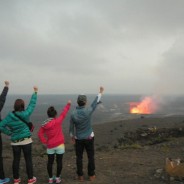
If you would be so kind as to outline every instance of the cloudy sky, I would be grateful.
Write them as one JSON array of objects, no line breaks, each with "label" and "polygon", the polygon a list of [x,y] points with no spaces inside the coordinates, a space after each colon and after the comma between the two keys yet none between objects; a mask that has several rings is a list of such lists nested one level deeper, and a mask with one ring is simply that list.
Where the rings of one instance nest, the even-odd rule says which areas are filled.
[{"label": "cloudy sky", "polygon": [[32,85],[38,85],[40,94],[96,93],[100,84],[105,87],[106,93],[110,94],[114,93],[121,94],[184,94],[184,13],[183,9],[184,5],[184,0],[74,0],[0,0],[0,64],[1,86],[3,87],[3,80],[9,80],[11,84],[11,88],[10,93],[28,93],[32,92]]}]

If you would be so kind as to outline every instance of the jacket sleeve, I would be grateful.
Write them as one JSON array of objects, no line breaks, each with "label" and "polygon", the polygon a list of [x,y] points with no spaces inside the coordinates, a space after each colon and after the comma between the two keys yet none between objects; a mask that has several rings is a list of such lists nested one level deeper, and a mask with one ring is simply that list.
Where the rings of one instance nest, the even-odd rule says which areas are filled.
[{"label": "jacket sleeve", "polygon": [[89,109],[89,114],[91,115],[93,113],[97,106],[100,102],[101,97],[101,93],[99,93],[96,97],[92,103],[90,108]]},{"label": "jacket sleeve", "polygon": [[6,86],[5,86],[0,96],[0,113],[2,109],[6,100],[6,98],[8,91],[9,88]]},{"label": "jacket sleeve", "polygon": [[46,144],[47,142],[47,140],[44,135],[44,131],[43,127],[41,127],[38,132],[38,136],[40,140],[43,144]]},{"label": "jacket sleeve", "polygon": [[73,137],[75,135],[74,132],[74,123],[72,119],[72,117],[71,115],[70,122],[69,131],[70,137]]},{"label": "jacket sleeve", "polygon": [[68,103],[67,105],[66,103],[66,105],[62,111],[60,115],[57,119],[56,122],[58,123],[62,123],[63,120],[66,116],[71,106],[72,105]]},{"label": "jacket sleeve", "polygon": [[11,130],[7,128],[7,123],[9,122],[8,119],[10,117],[6,116],[7,117],[3,119],[0,123],[0,131],[1,131],[5,134],[10,136],[12,134]]},{"label": "jacket sleeve", "polygon": [[[37,98],[37,93],[33,93],[30,100],[29,104],[25,110],[24,112],[23,110],[20,114],[20,116],[24,118],[25,117],[29,117],[32,113],[34,110],[36,106]],[[17,114],[19,115],[18,112]]]}]

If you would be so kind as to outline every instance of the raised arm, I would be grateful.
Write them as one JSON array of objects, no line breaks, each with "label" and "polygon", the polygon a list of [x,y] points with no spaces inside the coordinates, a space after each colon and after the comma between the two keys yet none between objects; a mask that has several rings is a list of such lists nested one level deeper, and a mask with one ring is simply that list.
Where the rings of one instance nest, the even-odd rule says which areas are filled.
[{"label": "raised arm", "polygon": [[25,116],[30,116],[32,113],[36,105],[37,99],[37,97],[38,87],[34,86],[33,88],[34,92],[31,97],[29,104],[26,109],[26,110],[22,112]]},{"label": "raised arm", "polygon": [[5,84],[4,88],[0,96],[0,113],[2,109],[6,100],[7,92],[8,94],[9,85],[9,81],[6,81],[4,82]]},{"label": "raised arm", "polygon": [[71,106],[71,100],[68,100],[67,104],[66,105],[62,111],[60,115],[57,119],[58,124],[59,123],[63,122],[62,121],[66,116]]},{"label": "raised arm", "polygon": [[92,101],[91,108],[91,113],[92,113],[100,102],[102,95],[103,91],[104,93],[104,89],[101,85],[99,91],[99,92],[97,96],[93,102]]},{"label": "raised arm", "polygon": [[103,94],[104,89],[101,85],[100,88],[98,96],[97,103],[99,103],[101,99],[102,94]]}]

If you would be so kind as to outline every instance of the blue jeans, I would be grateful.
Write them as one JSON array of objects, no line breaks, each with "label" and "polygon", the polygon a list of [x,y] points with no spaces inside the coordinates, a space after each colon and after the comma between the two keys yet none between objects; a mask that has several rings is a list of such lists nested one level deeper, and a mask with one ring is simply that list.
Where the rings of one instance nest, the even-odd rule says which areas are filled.
[{"label": "blue jeans", "polygon": [[24,145],[15,145],[17,146],[13,145],[12,147],[13,151],[13,166],[12,164],[13,171],[13,175],[14,179],[18,179],[19,177],[19,169],[21,153],[21,150],[23,150],[24,157],[25,159],[27,175],[28,175],[28,179],[32,179],[33,177],[33,173],[32,156],[32,143]]},{"label": "blue jeans", "polygon": [[78,176],[83,176],[83,155],[84,149],[86,150],[88,158],[88,175],[91,176],[95,175],[95,169],[94,152],[94,138],[90,139],[86,139],[80,140],[76,139],[75,149],[76,153],[76,157],[77,171]]}]

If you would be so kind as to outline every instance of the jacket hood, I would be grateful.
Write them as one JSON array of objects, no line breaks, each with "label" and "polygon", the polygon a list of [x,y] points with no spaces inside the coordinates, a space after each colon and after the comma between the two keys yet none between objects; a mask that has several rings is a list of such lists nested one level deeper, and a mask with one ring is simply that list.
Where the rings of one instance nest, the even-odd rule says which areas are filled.
[{"label": "jacket hood", "polygon": [[19,118],[15,116],[13,112],[10,112],[9,114],[9,118],[10,116],[13,121],[20,120]]},{"label": "jacket hood", "polygon": [[55,119],[53,118],[49,118],[47,119],[43,122],[42,127],[46,129],[50,128],[51,124],[48,123],[50,122]]}]

